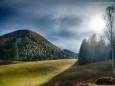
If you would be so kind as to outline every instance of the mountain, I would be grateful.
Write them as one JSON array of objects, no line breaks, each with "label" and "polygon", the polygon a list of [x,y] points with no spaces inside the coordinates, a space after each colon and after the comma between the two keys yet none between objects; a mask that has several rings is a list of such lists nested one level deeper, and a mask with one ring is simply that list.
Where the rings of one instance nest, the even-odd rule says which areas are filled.
[{"label": "mountain", "polygon": [[66,49],[62,50],[70,55],[70,58],[78,58],[78,54],[72,51]]},{"label": "mountain", "polygon": [[70,55],[59,48],[51,43],[43,37],[37,33],[29,30],[20,30],[16,31],[6,34],[2,36],[0,36],[0,59],[3,60],[9,60],[11,56],[10,52],[11,53],[12,44],[16,43],[18,48],[18,51],[19,55],[18,60],[25,61],[32,61],[41,60],[56,59],[61,59],[68,58]]}]

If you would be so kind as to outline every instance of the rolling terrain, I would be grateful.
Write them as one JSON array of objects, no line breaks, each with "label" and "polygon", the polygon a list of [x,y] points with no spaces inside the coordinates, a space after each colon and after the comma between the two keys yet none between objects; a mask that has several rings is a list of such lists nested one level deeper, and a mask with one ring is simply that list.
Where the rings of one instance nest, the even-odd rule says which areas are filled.
[{"label": "rolling terrain", "polygon": [[92,63],[80,66],[77,64],[77,60],[75,59],[66,59],[64,60],[54,60],[30,62],[22,62],[15,64],[4,65],[0,66],[0,85],[3,86],[79,86],[81,82],[82,83],[94,83],[96,79],[97,79],[104,76],[110,76],[112,75],[111,62],[112,61],[103,61],[95,63]]},{"label": "rolling terrain", "polygon": [[[101,77],[110,77],[112,76],[112,72],[111,61],[103,61],[95,63],[92,63],[84,65],[81,66],[77,64],[77,60],[75,64],[74,62],[74,65],[73,65],[66,70],[54,77],[49,81],[44,84],[41,85],[44,86],[98,86],[94,84],[97,79]],[[82,84],[87,84],[88,82],[88,85],[84,85]],[[104,86],[106,85],[102,85],[100,86]]]},{"label": "rolling terrain", "polygon": [[70,59],[68,60],[52,60],[44,61],[28,62],[22,62],[15,64],[4,65],[0,66],[0,86],[41,86],[39,85],[47,82],[55,76],[67,69],[76,62],[75,58],[74,60],[70,60]]}]

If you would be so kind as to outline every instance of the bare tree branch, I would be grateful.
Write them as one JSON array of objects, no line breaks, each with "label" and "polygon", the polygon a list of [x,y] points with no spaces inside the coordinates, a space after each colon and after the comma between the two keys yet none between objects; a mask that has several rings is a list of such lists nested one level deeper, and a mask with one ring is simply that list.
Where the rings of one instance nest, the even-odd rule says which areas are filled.
[{"label": "bare tree branch", "polygon": [[106,27],[105,34],[111,45],[111,49],[112,59],[112,63],[113,73],[114,78],[115,76],[115,58],[114,54],[115,50],[114,46],[115,44],[115,28],[113,28],[114,26],[114,14],[115,8],[112,6],[110,6],[106,8],[106,15],[104,16],[106,23]]}]

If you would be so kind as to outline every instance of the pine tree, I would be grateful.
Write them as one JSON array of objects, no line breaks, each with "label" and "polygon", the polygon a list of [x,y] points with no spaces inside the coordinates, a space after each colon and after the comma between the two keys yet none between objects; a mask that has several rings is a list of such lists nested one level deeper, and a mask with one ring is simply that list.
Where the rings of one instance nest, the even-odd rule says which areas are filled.
[{"label": "pine tree", "polygon": [[18,47],[16,42],[14,43],[13,43],[11,47],[10,60],[14,61],[17,60],[18,60]]},{"label": "pine tree", "polygon": [[107,44],[106,46],[105,41],[101,36],[98,43],[97,43],[96,56],[97,57],[96,61],[98,61],[105,60],[107,55],[105,55],[109,53],[107,51],[106,53],[106,48]]},{"label": "pine tree", "polygon": [[79,54],[78,58],[79,56],[78,62],[80,65],[88,63],[89,58],[88,60],[87,56],[88,57],[87,55],[88,51],[88,43],[86,39],[85,38],[82,42],[79,53]]},{"label": "pine tree", "polygon": [[89,42],[89,53],[88,53],[90,57],[90,61],[92,62],[95,61],[96,55],[97,43],[97,39],[96,34],[94,34],[90,37]]}]

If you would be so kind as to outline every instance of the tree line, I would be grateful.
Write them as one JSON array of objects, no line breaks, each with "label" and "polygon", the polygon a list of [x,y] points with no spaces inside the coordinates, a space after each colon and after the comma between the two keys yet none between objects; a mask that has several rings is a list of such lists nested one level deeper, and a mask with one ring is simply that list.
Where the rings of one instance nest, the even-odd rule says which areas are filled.
[{"label": "tree line", "polygon": [[103,38],[101,36],[99,40],[97,40],[96,34],[94,34],[88,39],[89,40],[85,39],[82,41],[79,53],[78,57],[79,57],[78,61],[80,65],[89,63],[94,62],[100,61],[108,59],[110,59],[111,55],[110,44],[107,44]]},{"label": "tree line", "polygon": [[112,63],[113,75],[115,78],[115,22],[114,24],[115,18],[115,7],[113,6],[108,6],[105,11],[105,13],[104,18],[106,23],[105,30],[105,35],[108,40],[109,43],[107,45],[105,42],[101,37],[99,41],[96,40],[96,36],[94,33],[89,40],[84,39],[82,42],[79,53],[79,57],[78,61],[80,65],[93,62],[104,60],[108,59],[112,59]]}]

